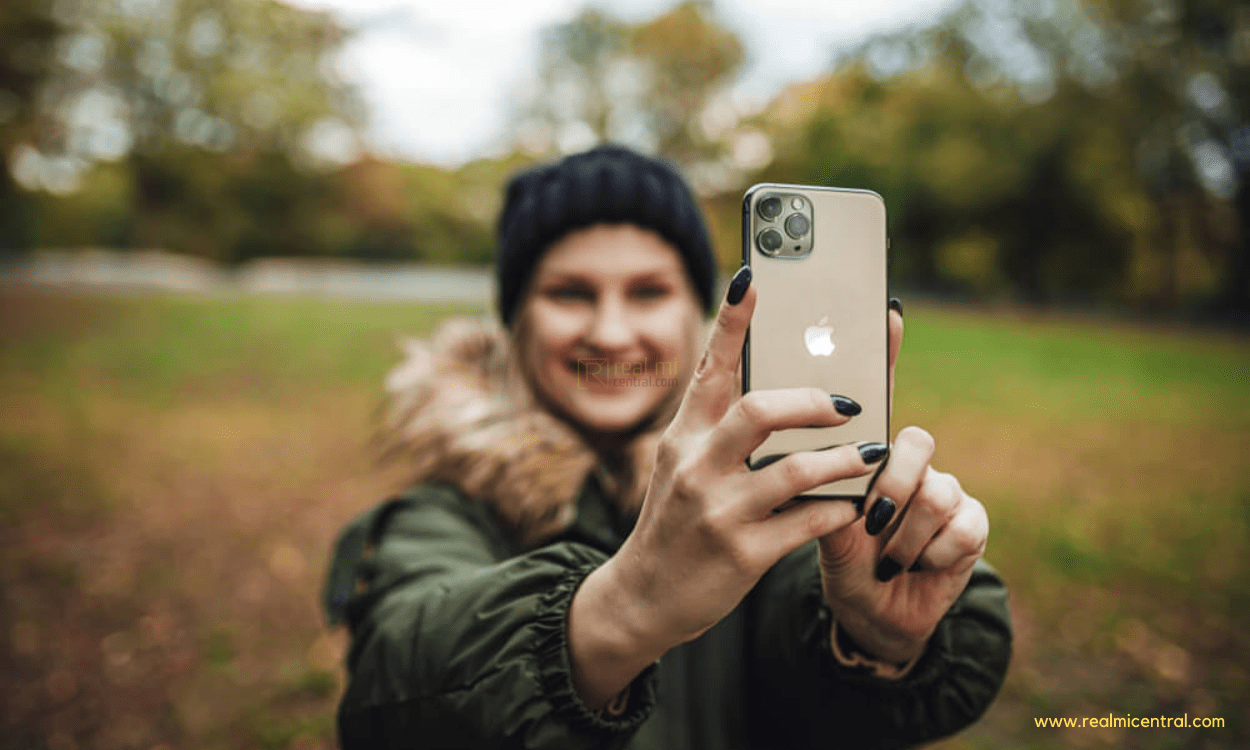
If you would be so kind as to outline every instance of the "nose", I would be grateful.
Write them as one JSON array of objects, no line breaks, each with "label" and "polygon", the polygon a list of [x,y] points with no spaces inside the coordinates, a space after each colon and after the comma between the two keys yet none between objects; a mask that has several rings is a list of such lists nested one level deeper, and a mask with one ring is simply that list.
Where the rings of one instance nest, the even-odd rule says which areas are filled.
[{"label": "nose", "polygon": [[586,338],[588,343],[598,349],[605,351],[621,350],[630,347],[634,341],[635,334],[629,319],[627,307],[619,296],[614,294],[604,294],[598,299]]}]

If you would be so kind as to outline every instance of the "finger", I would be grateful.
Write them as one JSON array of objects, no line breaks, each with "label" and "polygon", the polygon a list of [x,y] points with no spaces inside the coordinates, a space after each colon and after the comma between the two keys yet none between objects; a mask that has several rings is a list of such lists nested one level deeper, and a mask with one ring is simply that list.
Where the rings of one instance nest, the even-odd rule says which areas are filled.
[{"label": "finger", "polygon": [[922,569],[938,571],[963,568],[974,563],[984,553],[989,530],[988,516],[984,507],[979,501],[965,494],[955,515],[932,539],[921,553],[917,561]]},{"label": "finger", "polygon": [[902,302],[896,298],[891,298],[889,303],[888,324],[888,392],[890,397],[891,413],[893,400],[895,376],[895,367],[901,347],[903,332]]},{"label": "finger", "polygon": [[[867,512],[866,527],[870,534],[876,535],[896,524],[906,512],[906,506],[923,481],[933,455],[935,446],[932,436],[921,428],[912,426],[905,428],[898,433],[891,448],[889,462],[878,478],[864,506]],[[883,513],[887,506],[878,505],[882,498],[889,498],[894,507],[893,512]]]},{"label": "finger", "polygon": [[900,569],[907,569],[915,562],[930,543],[956,515],[964,496],[963,491],[958,482],[952,475],[935,471],[929,467],[922,482],[908,504],[906,513],[902,516],[882,553],[882,560],[889,558],[894,564],[885,563],[887,570],[895,565]]},{"label": "finger", "polygon": [[861,411],[860,405],[852,399],[838,394],[829,394],[817,388],[791,388],[751,391],[735,401],[713,432],[709,445],[709,454],[728,464],[740,464],[774,431],[793,428],[836,426],[845,423]]},{"label": "finger", "polygon": [[854,523],[860,515],[852,503],[812,500],[799,503],[766,519],[750,530],[752,544],[762,548],[761,554],[774,561],[811,541],[825,537]]},{"label": "finger", "polygon": [[740,480],[749,486],[744,494],[747,500],[743,510],[755,519],[765,518],[785,502],[814,488],[839,480],[863,476],[874,471],[875,465],[884,457],[884,453],[873,454],[869,449],[877,443],[845,445],[825,450],[795,452],[756,471],[743,473]]},{"label": "finger", "polygon": [[741,381],[738,375],[743,346],[754,309],[756,294],[751,282],[751,269],[745,265],[733,276],[718,312],[702,357],[693,374],[682,403],[674,420],[677,424],[696,429],[707,429],[718,423],[731,403],[741,392]]}]

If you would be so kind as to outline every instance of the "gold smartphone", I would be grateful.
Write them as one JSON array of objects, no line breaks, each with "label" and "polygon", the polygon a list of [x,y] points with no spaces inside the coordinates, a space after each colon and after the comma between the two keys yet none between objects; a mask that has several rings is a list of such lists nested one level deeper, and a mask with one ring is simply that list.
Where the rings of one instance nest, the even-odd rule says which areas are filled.
[{"label": "gold smartphone", "polygon": [[[743,352],[743,391],[811,386],[855,400],[863,410],[843,425],[774,431],[750,456],[748,465],[757,469],[794,452],[860,442],[889,442],[887,240],[886,209],[881,195],[867,190],[779,184],[756,184],[744,195],[742,227],[743,262],[751,267],[758,298]],[[799,499],[841,499],[863,501],[885,462],[872,475],[826,484],[802,495]]]}]

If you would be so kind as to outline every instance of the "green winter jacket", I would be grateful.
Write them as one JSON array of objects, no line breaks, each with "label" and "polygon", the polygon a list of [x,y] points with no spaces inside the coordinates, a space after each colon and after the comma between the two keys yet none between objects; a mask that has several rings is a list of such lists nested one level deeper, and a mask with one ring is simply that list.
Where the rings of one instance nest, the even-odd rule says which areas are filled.
[{"label": "green winter jacket", "polygon": [[828,643],[832,615],[821,593],[815,542],[799,549],[774,566],[732,613],[696,640],[672,649],[634,680],[624,714],[603,719],[582,705],[571,682],[566,640],[566,615],[579,583],[618,548],[632,525],[606,501],[592,472],[577,498],[577,519],[562,535],[533,550],[520,549],[491,507],[444,485],[424,484],[359,516],[339,538],[325,595],[331,621],[345,620],[350,625],[349,683],[337,716],[343,750],[399,748],[628,748],[640,750],[828,749],[908,747],[957,732],[983,714],[1002,684],[1012,648],[1007,592],[996,572],[980,561],[966,590],[939,625],[924,656],[903,680],[887,681],[836,661]]}]

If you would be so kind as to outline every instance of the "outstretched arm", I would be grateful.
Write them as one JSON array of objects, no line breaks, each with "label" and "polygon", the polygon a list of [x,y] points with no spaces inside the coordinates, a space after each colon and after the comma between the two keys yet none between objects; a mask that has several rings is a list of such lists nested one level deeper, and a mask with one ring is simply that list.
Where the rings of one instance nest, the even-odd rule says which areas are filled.
[{"label": "outstretched arm", "polygon": [[340,742],[343,748],[456,747],[495,748],[513,747],[590,748],[623,746],[654,704],[654,678],[649,670],[638,677],[629,705],[616,715],[601,716],[587,708],[574,690],[567,653],[567,613],[575,592],[588,574],[604,562],[604,554],[587,546],[564,541],[516,556],[487,510],[448,490],[425,487],[389,517],[363,570],[373,570],[350,607],[353,638],[349,659],[349,684],[339,709]]}]

